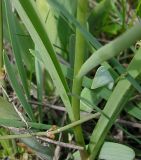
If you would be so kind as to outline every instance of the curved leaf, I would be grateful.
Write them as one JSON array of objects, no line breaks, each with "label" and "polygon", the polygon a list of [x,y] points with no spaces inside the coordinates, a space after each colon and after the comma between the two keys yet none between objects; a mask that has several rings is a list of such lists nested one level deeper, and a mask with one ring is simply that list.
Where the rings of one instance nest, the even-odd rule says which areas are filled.
[{"label": "curved leaf", "polygon": [[135,156],[135,152],[130,148],[124,145],[116,143],[109,142],[105,142],[101,149],[99,156],[99,159],[97,160],[104,160],[102,159],[107,160],[134,160]]}]

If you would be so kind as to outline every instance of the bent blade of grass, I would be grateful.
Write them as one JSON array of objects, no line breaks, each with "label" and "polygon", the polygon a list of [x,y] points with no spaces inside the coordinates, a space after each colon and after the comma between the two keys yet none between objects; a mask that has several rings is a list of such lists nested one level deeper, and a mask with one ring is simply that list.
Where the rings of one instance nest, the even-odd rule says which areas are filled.
[{"label": "bent blade of grass", "polygon": [[14,0],[12,0],[13,3],[19,15],[24,23],[32,38],[34,42],[37,46],[40,51],[40,54],[42,58],[43,62],[43,63],[51,76],[53,81],[62,100],[65,105],[70,118],[72,121],[74,118],[73,113],[72,113],[70,101],[68,96],[67,93],[69,90],[66,82],[59,64],[56,57],[54,50],[48,37],[44,24],[38,14],[35,4],[35,2],[31,0],[27,1],[19,0],[20,1]]},{"label": "bent blade of grass", "polygon": [[141,29],[141,24],[139,23],[138,23],[130,29],[128,30],[120,36],[114,40],[110,42],[110,43],[102,47],[93,54],[82,66],[78,74],[78,77],[81,77],[85,75],[91,70],[98,65],[105,61],[110,59],[118,54],[123,50],[129,47],[138,40],[141,39],[141,32],[140,27]]},{"label": "bent blade of grass", "polygon": [[[110,119],[109,121],[106,117],[105,117],[102,115],[99,120],[92,134],[89,145],[89,152],[91,153],[90,158],[90,160],[94,160],[97,155],[100,148],[103,143],[106,136],[110,128],[114,122],[132,94],[133,94],[134,88],[133,88],[131,83],[125,79],[123,79],[119,81],[112,94],[108,100],[105,107],[103,111]],[[141,59],[141,48],[140,48],[135,55],[128,67],[128,71],[131,75],[133,78],[137,78],[140,75],[141,71],[140,65]]]},{"label": "bent blade of grass", "polygon": [[[79,73],[79,76],[82,76],[88,73],[91,69],[95,67],[99,64],[111,58],[120,53],[123,49],[127,48],[132,44],[134,43],[141,38],[141,34],[140,30],[141,24],[139,23],[136,24],[136,25],[129,30],[124,33],[123,35],[119,36],[119,37],[108,44],[102,47],[91,56],[83,65]],[[130,38],[131,37],[133,38]]]},{"label": "bent blade of grass", "polygon": [[13,88],[16,93],[16,94],[18,97],[25,111],[28,115],[31,120],[34,121],[35,121],[35,119],[32,108],[31,107],[28,103],[25,97],[23,92],[22,91],[21,87],[18,82],[16,78],[15,73],[13,69],[11,64],[10,63],[7,55],[6,54],[5,52],[4,54],[4,62],[6,69],[6,71],[8,75],[10,81]]},{"label": "bent blade of grass", "polygon": [[24,67],[20,53],[19,46],[18,48],[17,42],[17,38],[15,27],[16,29],[15,25],[15,21],[11,6],[10,5],[10,1],[4,0],[5,6],[5,11],[8,27],[10,38],[10,42],[11,40],[12,47],[16,62],[17,67],[20,77],[23,87],[27,97],[29,98],[30,96],[27,80],[27,79]]}]

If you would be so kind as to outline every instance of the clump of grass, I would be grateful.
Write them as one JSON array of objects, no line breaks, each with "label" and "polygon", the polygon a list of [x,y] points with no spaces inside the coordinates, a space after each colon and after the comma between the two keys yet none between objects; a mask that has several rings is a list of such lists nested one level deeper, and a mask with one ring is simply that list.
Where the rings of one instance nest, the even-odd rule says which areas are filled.
[{"label": "clump of grass", "polygon": [[[13,134],[0,136],[0,140],[18,138],[34,150],[37,155],[49,159],[55,157],[67,159],[71,158],[76,159],[88,160],[93,160],[103,156],[104,144],[105,140],[109,138],[108,133],[113,125],[119,128],[139,144],[141,144],[140,140],[119,124],[115,122],[125,108],[125,117],[132,116],[141,120],[139,114],[141,115],[140,109],[140,99],[138,103],[132,103],[130,98],[136,94],[136,91],[141,92],[141,88],[139,82],[141,70],[140,69],[141,53],[140,44],[138,49],[135,48],[135,43],[141,39],[140,23],[136,23],[132,26],[128,26],[125,22],[133,21],[137,16],[127,18],[128,10],[130,4],[123,1],[118,1],[104,0],[94,3],[94,8],[90,8],[88,0],[74,0],[73,4],[70,0],[66,1],[48,0],[32,1],[15,0],[9,1],[5,0],[0,2],[0,71],[4,66],[10,83],[4,82],[12,87],[9,91],[7,86],[0,86],[5,94],[6,99],[0,98],[0,125],[10,129]],[[123,67],[122,63],[118,62],[117,57],[124,55],[128,57],[130,51],[133,55],[131,62],[125,57],[127,68]],[[3,56],[3,41],[4,37],[11,44],[12,50],[12,54],[5,51]],[[85,129],[84,122],[91,121],[95,118],[99,118],[95,125],[90,125],[91,130],[93,130],[92,135],[89,129]],[[127,150],[130,155],[129,159],[134,159],[135,155],[133,150],[125,147],[121,157],[127,156]],[[95,83],[99,83],[104,78],[106,82],[97,89],[93,89],[92,84],[94,74]],[[107,81],[109,74],[112,78],[114,84],[113,88],[107,88]],[[73,151],[69,149],[62,156],[59,149],[62,147],[74,149]],[[129,109],[128,103],[135,106],[139,113]],[[13,90],[19,102],[22,107],[18,107],[17,102],[9,96],[14,97]],[[44,141],[51,144],[46,147],[39,143],[39,140]],[[2,31],[3,22],[7,28],[8,34]],[[103,46],[97,39],[101,41],[111,41]],[[97,69],[101,64],[106,72]],[[137,3],[137,12],[141,4]],[[110,147],[106,151],[106,155],[110,151]],[[114,150],[115,160],[118,158]],[[74,146],[69,142],[75,141]],[[12,4],[15,10],[12,10],[11,4]],[[3,15],[1,5],[3,4]],[[51,107],[47,111],[46,107]],[[16,145],[15,140],[12,144]],[[108,144],[109,146],[114,144]]]}]

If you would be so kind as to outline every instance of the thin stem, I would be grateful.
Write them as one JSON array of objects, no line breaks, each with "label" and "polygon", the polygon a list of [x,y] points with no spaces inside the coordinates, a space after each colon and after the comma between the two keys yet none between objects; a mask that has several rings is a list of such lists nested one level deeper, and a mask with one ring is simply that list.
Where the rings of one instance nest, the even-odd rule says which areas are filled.
[{"label": "thin stem", "polygon": [[[75,54],[74,71],[74,76],[72,89],[72,93],[78,95],[80,95],[81,91],[82,83],[82,79],[77,79],[76,76],[78,73],[81,67],[84,62],[84,57],[86,53],[86,42],[83,36],[80,32],[79,29],[76,29],[76,37],[75,50]],[[80,24],[84,27],[86,27],[87,12],[88,6],[88,1],[86,0],[78,0],[77,9],[77,19]],[[79,120],[80,118],[80,100],[73,96],[72,99],[72,108],[75,120]],[[85,148],[85,144],[84,139],[82,132],[81,126],[78,126],[74,128],[74,132],[77,143]],[[87,153],[85,149],[83,150],[85,151],[80,151],[81,157],[81,159],[87,159]]]},{"label": "thin stem", "polygon": [[[4,87],[5,87],[5,83],[4,79],[5,73],[3,69],[3,20],[2,5],[2,0],[0,0],[0,77],[1,81],[0,79],[0,85]],[[3,96],[5,100],[6,98],[6,96],[3,91]]]},{"label": "thin stem", "polygon": [[85,149],[84,148],[80,146],[74,144],[66,143],[60,141],[56,141],[46,137],[45,138],[43,137],[36,137],[39,139],[45,142],[54,144],[62,147],[74,149],[81,150]]},{"label": "thin stem", "polygon": [[0,140],[8,139],[23,138],[28,138],[34,136],[47,136],[47,134],[50,134],[51,135],[59,133],[67,130],[81,124],[90,120],[96,118],[100,116],[100,113],[96,113],[92,115],[91,114],[88,118],[88,116],[72,123],[63,127],[57,129],[52,131],[44,132],[29,133],[14,135],[10,135],[0,136]]}]

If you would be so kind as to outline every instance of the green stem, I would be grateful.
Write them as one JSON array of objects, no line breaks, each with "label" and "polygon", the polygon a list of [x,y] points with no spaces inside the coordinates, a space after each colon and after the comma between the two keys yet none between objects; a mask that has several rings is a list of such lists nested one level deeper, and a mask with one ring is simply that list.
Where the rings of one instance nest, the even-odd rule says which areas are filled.
[{"label": "green stem", "polygon": [[[5,74],[3,68],[3,20],[2,5],[2,0],[0,0],[0,77],[1,75],[0,86],[1,84],[4,88],[5,86],[5,82],[3,78],[4,74]],[[5,94],[3,92],[3,96],[6,100],[7,99]]]},{"label": "green stem", "polygon": [[[90,120],[96,118],[100,116],[100,113],[95,113],[95,114],[88,116],[85,117],[79,120],[69,124],[70,125],[67,125],[63,127],[56,129],[58,130],[51,131],[48,133],[52,134],[56,134],[67,130],[81,124]],[[23,138],[28,138],[34,136],[46,136],[47,134],[47,132],[38,132],[34,133],[30,133],[22,134],[14,135],[10,135],[0,136],[0,140],[8,139]]]},{"label": "green stem", "polygon": [[[76,77],[81,67],[84,62],[84,57],[86,53],[86,42],[83,36],[80,32],[79,29],[76,29],[76,37],[75,50],[75,54],[74,71],[74,77],[72,89],[72,93],[76,95],[80,95],[81,91],[82,83],[82,78],[78,79]],[[77,19],[80,24],[84,27],[86,27],[87,16],[88,2],[87,0],[78,0],[77,9]],[[72,98],[72,108],[75,120],[75,121],[80,119],[80,100],[74,96]],[[85,145],[84,138],[82,132],[81,126],[78,126],[74,128],[74,132],[76,140],[78,144],[83,146],[85,149]],[[80,151],[81,159],[87,159],[87,154],[86,150],[82,151],[84,152]]]}]

